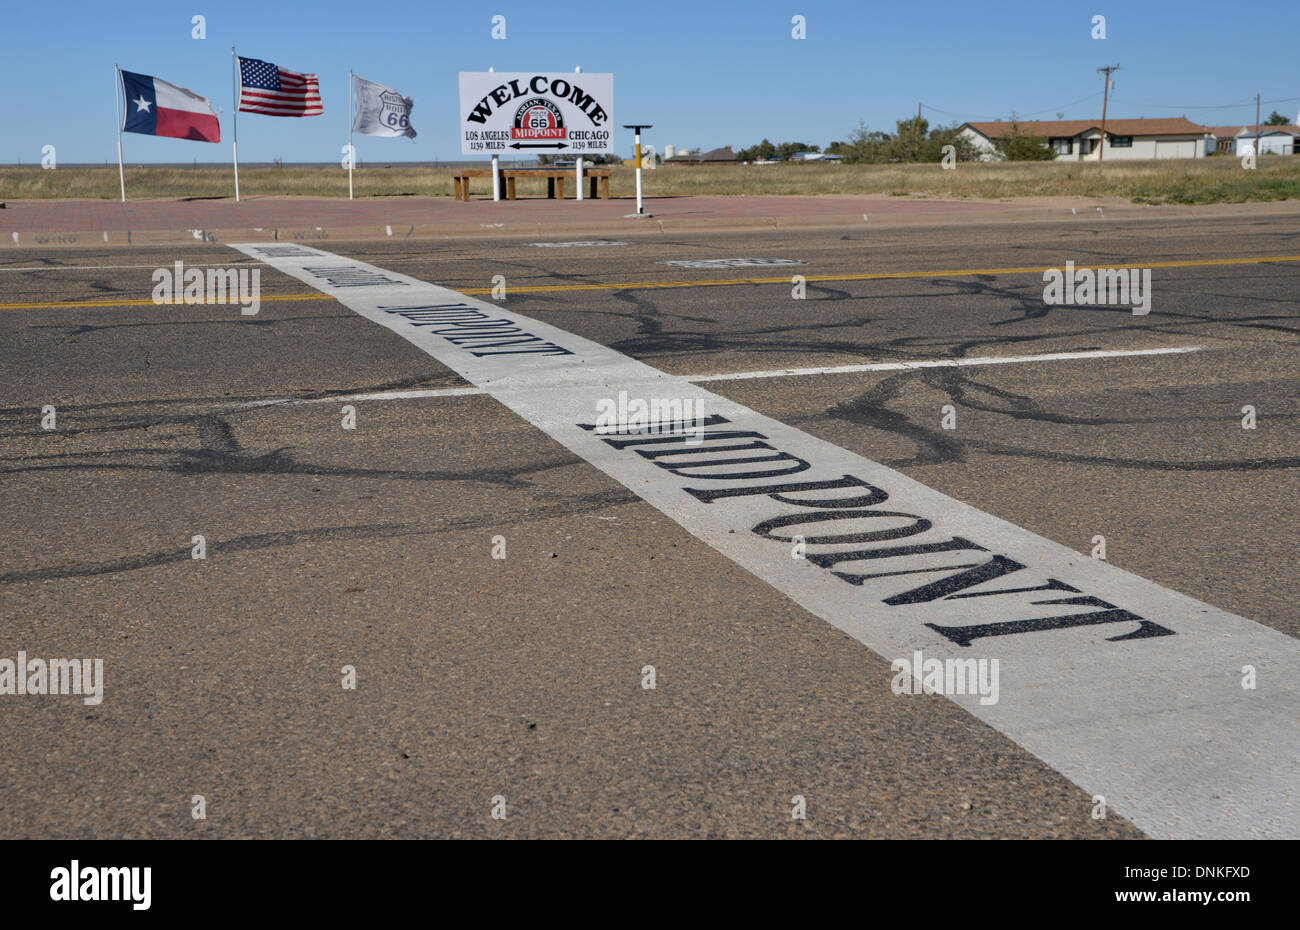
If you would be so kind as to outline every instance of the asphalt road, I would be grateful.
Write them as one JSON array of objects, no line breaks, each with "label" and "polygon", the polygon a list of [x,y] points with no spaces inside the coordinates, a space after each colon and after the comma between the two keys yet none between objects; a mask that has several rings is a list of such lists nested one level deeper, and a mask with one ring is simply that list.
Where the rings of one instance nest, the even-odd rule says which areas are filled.
[{"label": "asphalt road", "polygon": [[[172,247],[6,250],[0,257],[0,656],[103,657],[105,700],[90,707],[74,696],[0,696],[0,835],[13,837],[390,836],[1141,837],[1115,810],[1097,819],[1091,794],[942,695],[895,696],[888,662],[737,565],[488,395],[471,393],[356,400],[341,395],[467,388],[466,381],[408,342],[294,280],[220,244]],[[1257,261],[1300,254],[1296,217],[1267,218],[872,229],[626,235],[619,245],[538,248],[530,240],[313,242],[326,251],[485,298],[501,275],[506,309],[587,338],[673,375],[700,376],[885,362],[1180,348],[1182,353],[709,381],[708,389],[1087,556],[1102,534],[1110,564],[1295,638],[1300,631],[1297,538],[1300,534],[1300,261]],[[175,263],[260,269],[263,304],[255,317],[228,306],[154,306],[152,272]],[[1044,306],[1042,267],[1151,267],[1151,308]],[[801,261],[803,265],[700,269],[665,262],[744,257]],[[356,407],[356,430],[341,429],[343,403]],[[792,796],[807,799],[807,819],[791,819]],[[193,535],[205,535],[207,559],[191,558]],[[357,689],[341,687],[342,667],[356,668]],[[805,299],[793,298],[793,274],[807,276]],[[44,406],[56,407],[56,429],[41,429]],[[204,796],[207,819],[193,819],[193,796]],[[1256,409],[1256,429],[1241,428],[1245,405]],[[656,688],[642,688],[644,665],[655,666]],[[493,797],[505,798],[506,819],[492,818]]]}]

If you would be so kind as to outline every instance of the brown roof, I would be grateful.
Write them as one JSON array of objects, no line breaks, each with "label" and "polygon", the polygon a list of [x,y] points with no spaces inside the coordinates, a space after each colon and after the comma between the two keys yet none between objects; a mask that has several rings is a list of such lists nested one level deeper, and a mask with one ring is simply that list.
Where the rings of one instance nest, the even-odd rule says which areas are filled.
[{"label": "brown roof", "polygon": [[[1107,133],[1113,135],[1150,136],[1159,135],[1204,135],[1207,129],[1183,117],[1176,118],[1132,119],[1108,119],[1106,123]],[[1100,130],[1100,119],[1093,120],[1035,121],[1018,121],[1019,130],[1041,137],[1074,137],[1090,130]],[[983,121],[965,123],[991,140],[1009,133],[1011,123],[1007,121]]]},{"label": "brown roof", "polygon": [[676,155],[665,161],[670,162],[687,162],[691,163],[708,162],[733,162],[738,159],[732,148],[728,146],[723,148],[718,148],[702,154]]},{"label": "brown roof", "polygon": [[[1242,134],[1253,135],[1257,128],[1253,125],[1232,125],[1230,126],[1207,127],[1207,131],[1219,138],[1233,138]],[[1271,131],[1280,131],[1285,133],[1300,134],[1300,126],[1286,124],[1288,125],[1259,125],[1259,132],[1264,135]]]}]

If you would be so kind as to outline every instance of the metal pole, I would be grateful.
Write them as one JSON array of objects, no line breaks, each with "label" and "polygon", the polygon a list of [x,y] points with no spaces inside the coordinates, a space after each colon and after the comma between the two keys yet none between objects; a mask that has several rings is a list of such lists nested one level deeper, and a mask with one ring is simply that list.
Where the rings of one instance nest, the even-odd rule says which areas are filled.
[{"label": "metal pole", "polygon": [[[494,152],[491,159],[493,198],[494,202],[499,202],[501,198],[500,183],[500,176],[499,155]],[[494,67],[490,67],[488,72],[494,72]],[[466,191],[468,191],[468,182],[466,182]]]},{"label": "metal pole", "polygon": [[237,144],[237,115],[239,107],[239,94],[238,59],[235,47],[232,44],[232,93],[234,102],[232,114],[232,149],[234,170],[235,190],[236,201],[240,202]]},{"label": "metal pole", "polygon": [[348,161],[349,199],[353,200],[353,171],[355,160],[355,151],[353,145],[353,123],[354,119],[353,112],[354,104],[352,94],[354,80],[351,68],[349,74],[349,108]]},{"label": "metal pole", "polygon": [[640,131],[638,128],[635,138],[636,176],[636,188],[637,214],[643,214],[642,197],[642,169],[641,136]]},{"label": "metal pole", "polygon": [[[115,86],[115,112],[117,116],[117,150],[119,158],[119,172],[122,202],[126,201],[125,192],[122,141],[122,128],[124,121],[123,112],[125,108],[124,103],[119,104],[119,95],[118,88],[122,86],[121,69],[115,64],[116,79]],[[124,86],[121,93],[124,98]]]},{"label": "metal pole", "polygon": [[[583,188],[584,184],[584,160],[582,155],[578,154],[575,161],[576,169],[577,194],[576,199],[580,201],[584,200],[584,192]],[[581,73],[581,67],[575,67],[575,73]]]},{"label": "metal pole", "polygon": [[652,128],[651,124],[624,124],[623,128],[633,129],[635,133],[635,159],[637,211],[637,215],[643,215],[642,186],[642,160],[641,137],[642,130]]}]

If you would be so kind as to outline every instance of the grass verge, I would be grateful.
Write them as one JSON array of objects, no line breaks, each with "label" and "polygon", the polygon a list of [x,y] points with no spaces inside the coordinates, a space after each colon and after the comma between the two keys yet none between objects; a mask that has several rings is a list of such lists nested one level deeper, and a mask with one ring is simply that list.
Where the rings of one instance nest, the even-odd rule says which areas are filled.
[{"label": "grass verge", "polygon": [[[862,195],[981,199],[1057,196],[1121,198],[1144,204],[1199,204],[1300,199],[1300,156],[1264,156],[1256,170],[1246,170],[1233,158],[1092,163],[1056,162],[986,164],[960,163],[951,171],[932,164],[868,165],[786,164],[766,166],[714,166],[661,168],[644,172],[645,193],[648,197],[675,195]],[[115,167],[66,167],[47,171],[35,166],[0,166],[0,199],[115,199],[120,195]],[[233,177],[230,167],[185,168],[146,165],[126,167],[128,197],[132,199],[232,197]],[[347,173],[336,166],[243,167],[240,177],[243,196],[346,197]],[[453,168],[370,164],[355,170],[356,196],[451,196]],[[636,187],[632,168],[616,167],[610,185],[615,196],[632,196]],[[545,196],[544,180],[519,180],[519,197]],[[481,195],[489,190],[487,178],[474,180],[474,190]]]}]

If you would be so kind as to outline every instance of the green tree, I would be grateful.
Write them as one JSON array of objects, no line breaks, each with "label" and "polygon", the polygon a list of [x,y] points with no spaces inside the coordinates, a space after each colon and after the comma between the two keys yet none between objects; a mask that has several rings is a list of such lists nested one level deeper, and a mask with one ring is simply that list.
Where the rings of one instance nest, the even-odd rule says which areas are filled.
[{"label": "green tree", "polygon": [[803,152],[820,152],[820,146],[799,142],[785,142],[777,146],[777,155],[783,159],[787,159],[791,156]]},{"label": "green tree", "polygon": [[932,129],[920,149],[920,161],[930,163],[942,161],[944,146],[952,145],[957,161],[977,161],[981,154],[979,150],[968,138],[960,133],[961,124],[955,121],[947,126],[938,126]]},{"label": "green tree", "polygon": [[829,153],[839,155],[846,164],[858,164],[877,163],[888,160],[886,151],[892,140],[891,136],[882,132],[869,130],[865,122],[860,119],[858,127],[850,132],[846,142],[833,143],[827,150]]},{"label": "green tree", "polygon": [[891,152],[893,161],[917,162],[921,160],[921,154],[929,128],[928,120],[923,117],[912,117],[907,119],[896,121],[896,133]]},{"label": "green tree", "polygon": [[1286,117],[1276,111],[1273,111],[1263,125],[1274,126],[1288,125],[1290,120]]},{"label": "green tree", "polygon": [[1036,136],[1021,127],[1013,113],[1007,132],[994,141],[996,148],[1007,160],[1016,161],[1051,160],[1055,158],[1055,154],[1048,146],[1048,140],[1044,137]]},{"label": "green tree", "polygon": [[740,150],[737,154],[737,159],[742,162],[747,161],[751,162],[762,159],[770,159],[776,152],[776,147],[765,137],[759,144]]},{"label": "green tree", "polygon": [[777,157],[788,159],[791,155],[803,152],[820,152],[820,146],[799,142],[785,142],[775,145],[765,138],[758,144],[741,150],[736,154],[739,161],[752,161]]},{"label": "green tree", "polygon": [[846,141],[835,141],[825,149],[828,153],[840,156],[846,164],[867,164],[913,162],[937,162],[942,158],[944,146],[953,145],[957,159],[963,161],[978,161],[979,152],[973,144],[959,134],[960,124],[955,122],[950,125],[931,128],[927,120],[912,118],[896,121],[896,135],[870,130],[860,119],[858,128],[851,132]]}]

